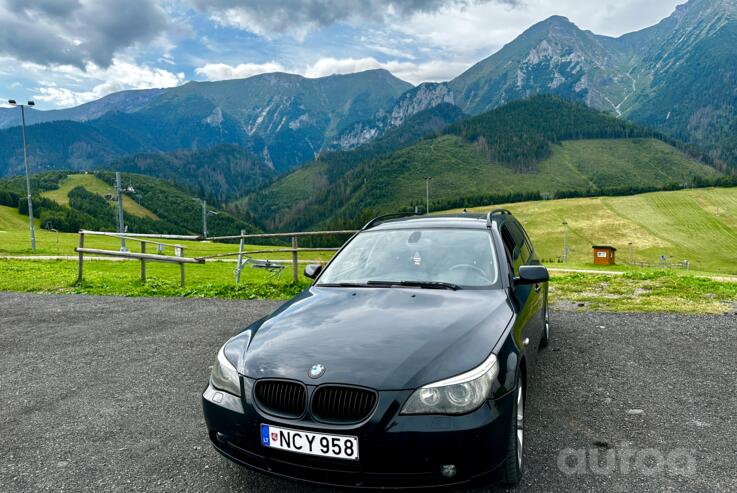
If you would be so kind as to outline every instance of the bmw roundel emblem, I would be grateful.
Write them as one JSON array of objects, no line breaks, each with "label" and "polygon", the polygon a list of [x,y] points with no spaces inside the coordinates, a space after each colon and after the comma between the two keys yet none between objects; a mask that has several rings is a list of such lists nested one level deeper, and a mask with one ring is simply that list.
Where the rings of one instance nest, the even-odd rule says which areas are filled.
[{"label": "bmw roundel emblem", "polygon": [[325,366],[321,364],[315,364],[310,368],[308,372],[308,376],[311,378],[316,379],[322,376],[325,372]]}]

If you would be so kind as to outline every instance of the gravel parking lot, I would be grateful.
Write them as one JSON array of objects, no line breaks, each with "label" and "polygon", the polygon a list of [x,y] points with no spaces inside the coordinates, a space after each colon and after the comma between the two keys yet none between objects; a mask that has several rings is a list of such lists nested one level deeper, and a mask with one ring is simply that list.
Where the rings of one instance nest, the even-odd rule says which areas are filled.
[{"label": "gravel parking lot", "polygon": [[[0,293],[0,491],[245,491],[254,492],[325,491],[249,472],[224,460],[208,445],[199,398],[219,345],[236,330],[274,309],[276,302],[185,299],[140,299]],[[526,427],[528,469],[519,491],[737,491],[737,474],[734,464],[737,435],[737,316],[688,316],[641,314],[609,314],[554,311],[552,347],[543,351],[529,397]]]}]

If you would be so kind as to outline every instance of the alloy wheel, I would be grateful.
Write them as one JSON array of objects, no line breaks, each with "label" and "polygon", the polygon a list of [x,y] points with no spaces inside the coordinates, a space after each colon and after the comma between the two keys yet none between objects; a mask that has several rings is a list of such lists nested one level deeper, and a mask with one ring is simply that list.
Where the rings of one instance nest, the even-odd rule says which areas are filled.
[{"label": "alloy wheel", "polygon": [[549,339],[550,328],[549,313],[549,308],[546,302],[545,313],[545,325],[544,329],[545,331],[545,340]]},{"label": "alloy wheel", "polygon": [[517,457],[519,468],[522,469],[523,456],[524,434],[524,394],[521,380],[518,386],[517,401],[516,426],[517,446]]}]

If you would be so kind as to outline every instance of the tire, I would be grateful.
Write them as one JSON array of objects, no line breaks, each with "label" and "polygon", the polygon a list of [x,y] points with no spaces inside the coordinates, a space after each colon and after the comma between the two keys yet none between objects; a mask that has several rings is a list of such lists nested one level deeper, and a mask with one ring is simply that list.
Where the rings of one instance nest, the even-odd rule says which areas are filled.
[{"label": "tire", "polygon": [[542,338],[540,342],[540,347],[543,348],[548,346],[550,341],[550,322],[548,301],[546,299],[544,310],[544,327],[543,334]]},{"label": "tire", "polygon": [[505,486],[514,487],[520,483],[524,469],[524,419],[525,399],[524,384],[521,376],[518,376],[517,384],[515,392],[516,396],[510,421],[510,430],[507,451],[507,455],[502,472],[502,482]]}]

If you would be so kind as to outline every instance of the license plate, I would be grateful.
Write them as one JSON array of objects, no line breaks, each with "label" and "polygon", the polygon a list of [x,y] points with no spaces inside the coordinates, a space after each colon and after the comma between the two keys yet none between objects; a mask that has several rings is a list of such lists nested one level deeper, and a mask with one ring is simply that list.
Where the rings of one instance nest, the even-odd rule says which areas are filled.
[{"label": "license plate", "polygon": [[262,446],[318,456],[354,460],[358,460],[358,439],[354,436],[335,435],[303,431],[261,424],[261,442]]}]

